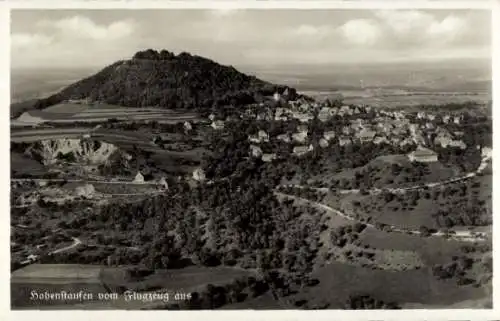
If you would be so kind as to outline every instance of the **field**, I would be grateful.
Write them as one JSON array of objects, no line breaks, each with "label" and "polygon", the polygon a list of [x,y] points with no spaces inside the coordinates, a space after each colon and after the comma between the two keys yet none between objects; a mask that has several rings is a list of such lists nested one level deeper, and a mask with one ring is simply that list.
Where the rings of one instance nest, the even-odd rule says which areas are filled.
[{"label": "field", "polygon": [[[45,123],[62,124],[70,124],[76,122],[86,122],[90,123],[101,122],[105,122],[111,119],[115,119],[121,121],[144,121],[151,120],[173,123],[188,121],[195,122],[200,120],[199,116],[195,113],[191,112],[181,112],[172,110],[148,107],[149,108],[130,108],[106,104],[99,104],[89,105],[74,103],[61,103],[42,110],[27,110],[15,120],[11,121],[11,126],[20,127],[35,124]],[[27,106],[21,107],[17,110],[29,109]]]},{"label": "field", "polygon": [[418,90],[408,90],[404,88],[385,88],[366,88],[340,89],[336,91],[315,91],[311,90],[307,91],[303,91],[303,93],[321,100],[329,98],[343,97],[346,104],[367,105],[377,108],[409,108],[421,105],[438,105],[452,103],[462,103],[470,101],[487,102],[491,99],[491,94],[486,90],[471,90],[470,92],[458,91],[440,91]]},{"label": "field", "polygon": [[367,245],[371,248],[400,251],[408,251],[417,253],[419,256],[427,266],[431,266],[435,264],[441,264],[447,262],[451,256],[461,254],[460,248],[465,244],[457,241],[434,237],[432,238],[425,238],[413,235],[409,235],[401,233],[391,233],[382,231],[372,228],[366,228],[360,235],[360,241],[363,246]]},{"label": "field", "polygon": [[470,287],[459,287],[453,282],[436,280],[428,268],[406,271],[390,271],[376,270],[339,263],[332,263],[312,273],[311,277],[319,280],[319,284],[312,288],[305,288],[291,299],[296,301],[307,300],[307,306],[326,306],[330,309],[338,309],[344,307],[349,295],[364,294],[370,295],[378,300],[400,303],[407,302],[412,303],[448,305],[461,301],[484,298],[487,294],[485,289]]},{"label": "field", "polygon": [[[96,299],[98,293],[110,293],[110,289],[129,289],[136,292],[153,291],[169,292],[171,299],[175,293],[189,293],[203,290],[207,284],[220,285],[228,283],[239,277],[251,276],[251,272],[238,269],[221,267],[220,268],[192,267],[176,270],[158,270],[154,273],[139,279],[132,277],[125,271],[128,267],[108,267],[95,265],[35,264],[13,273],[11,281],[12,308],[28,308],[36,303],[40,309],[73,309],[77,308],[94,309],[134,309],[151,308],[155,306],[164,306],[165,302],[157,301],[150,302],[138,300],[126,301],[121,293],[115,300],[104,301]],[[82,291],[93,294],[95,300],[84,302],[73,301],[65,304],[60,301],[44,302],[30,300],[30,294],[32,290],[39,291],[57,292],[61,291],[74,292]]]}]

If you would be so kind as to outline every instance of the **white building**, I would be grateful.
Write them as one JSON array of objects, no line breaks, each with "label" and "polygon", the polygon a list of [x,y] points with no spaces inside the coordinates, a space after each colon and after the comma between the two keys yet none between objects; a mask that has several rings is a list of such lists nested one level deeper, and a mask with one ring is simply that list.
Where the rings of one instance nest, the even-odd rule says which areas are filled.
[{"label": "white building", "polygon": [[295,146],[293,149],[293,154],[298,155],[296,156],[301,156],[311,151],[313,151],[314,147],[311,145],[307,146]]},{"label": "white building", "polygon": [[281,134],[275,137],[277,138],[277,139],[286,143],[290,143],[291,141],[290,135],[288,134]]},{"label": "white building", "polygon": [[300,143],[304,143],[306,140],[308,135],[307,132],[300,132],[292,134],[292,139],[297,142]]},{"label": "white building", "polygon": [[438,155],[433,151],[427,148],[420,146],[416,149],[416,150],[408,154],[409,161],[416,162],[428,163],[437,162],[438,160]]},{"label": "white building", "polygon": [[276,159],[277,158],[275,153],[271,153],[267,154],[262,154],[262,161],[266,162],[270,162]]},{"label": "white building", "polygon": [[187,132],[192,130],[192,126],[190,122],[186,121],[187,122],[184,122],[183,126],[185,131]]},{"label": "white building", "polygon": [[144,176],[139,172],[138,172],[135,177],[133,181],[133,183],[144,183]]}]

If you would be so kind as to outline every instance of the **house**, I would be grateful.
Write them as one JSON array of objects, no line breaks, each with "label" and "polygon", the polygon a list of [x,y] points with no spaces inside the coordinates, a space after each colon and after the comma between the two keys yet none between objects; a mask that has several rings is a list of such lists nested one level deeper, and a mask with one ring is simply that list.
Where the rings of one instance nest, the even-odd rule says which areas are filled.
[{"label": "house", "polygon": [[297,131],[300,132],[305,132],[307,133],[309,129],[307,125],[303,124],[297,126]]},{"label": "house", "polygon": [[303,123],[307,123],[308,121],[313,119],[313,116],[307,113],[302,113],[294,112],[292,116],[293,116],[293,118],[297,119],[301,122]]},{"label": "house", "polygon": [[329,146],[329,144],[328,140],[324,139],[326,138],[321,138],[319,141],[319,145],[321,148],[325,148]]},{"label": "house", "polygon": [[358,133],[358,139],[363,143],[374,141],[373,140],[376,134],[376,132],[368,129],[365,129]]},{"label": "house", "polygon": [[484,157],[491,157],[492,155],[492,148],[488,147],[482,147],[481,150],[481,156]]},{"label": "house", "polygon": [[190,122],[186,121],[183,125],[185,132],[187,132],[192,130],[192,126]]},{"label": "house", "polygon": [[420,146],[415,150],[407,155],[410,161],[413,162],[429,163],[436,162],[438,161],[438,157],[437,153],[430,149]]},{"label": "house", "polygon": [[353,133],[353,129],[349,126],[344,126],[342,129],[342,134],[347,135],[351,135],[349,134]]},{"label": "house", "polygon": [[262,154],[262,161],[267,162],[271,162],[271,161],[276,159],[276,155],[275,153],[271,153],[269,154]]},{"label": "house", "polygon": [[275,94],[274,92],[273,99],[277,102],[281,100],[281,96],[277,91]]},{"label": "house", "polygon": [[269,134],[263,130],[259,130],[257,134],[255,135],[248,136],[249,141],[255,143],[268,142],[269,140]]},{"label": "house", "polygon": [[318,117],[321,121],[325,121],[329,119],[330,117],[334,115],[333,109],[328,107],[322,107],[319,112]]},{"label": "house", "polygon": [[277,139],[286,143],[290,143],[291,141],[290,135],[288,134],[281,134],[275,137],[277,138]]},{"label": "house", "polygon": [[389,142],[386,137],[381,137],[379,136],[374,138],[373,143],[378,145],[379,144],[385,143],[389,143]]},{"label": "house", "polygon": [[335,138],[336,136],[336,135],[335,131],[327,131],[323,133],[323,137],[328,141],[329,141]]},{"label": "house", "polygon": [[162,189],[167,190],[169,189],[168,183],[167,182],[165,178],[166,177],[162,177],[159,181],[158,183]]},{"label": "house", "polygon": [[27,261],[32,262],[34,262],[38,260],[38,255],[31,254],[27,256]]},{"label": "house", "polygon": [[263,154],[262,150],[259,146],[253,145],[251,145],[250,148],[250,155],[253,157],[257,158],[261,158]]},{"label": "house", "polygon": [[340,108],[340,112],[343,114],[349,113],[350,111],[350,106],[346,105],[345,105]]},{"label": "house", "polygon": [[348,137],[340,137],[339,140],[339,145],[342,146],[348,145],[352,143],[352,140]]},{"label": "house", "polygon": [[144,176],[139,172],[138,171],[133,181],[133,183],[144,183]]},{"label": "house", "polygon": [[400,147],[404,147],[410,145],[414,144],[413,143],[413,140],[409,138],[406,138],[402,140],[399,144]]},{"label": "house", "polygon": [[275,113],[274,119],[277,121],[281,120],[286,121],[288,119],[287,115],[288,117],[287,109],[283,108],[276,108]]},{"label": "house", "polygon": [[194,170],[192,175],[194,180],[199,181],[197,182],[202,182],[206,180],[206,175],[203,169],[202,168],[198,168]]},{"label": "house", "polygon": [[445,124],[450,122],[450,118],[452,118],[448,115],[444,115],[446,116],[443,116],[442,121],[443,119],[443,123],[445,123]]},{"label": "house", "polygon": [[303,145],[301,146],[295,146],[293,149],[293,154],[298,155],[296,156],[301,156],[313,150],[314,149],[312,145],[307,146]]},{"label": "house", "polygon": [[216,120],[218,121],[213,121],[211,125],[212,128],[216,130],[219,130],[224,128],[224,122],[220,120]]},{"label": "house", "polygon": [[306,140],[308,135],[307,132],[300,132],[292,134],[292,139],[297,142],[302,143],[304,143]]}]

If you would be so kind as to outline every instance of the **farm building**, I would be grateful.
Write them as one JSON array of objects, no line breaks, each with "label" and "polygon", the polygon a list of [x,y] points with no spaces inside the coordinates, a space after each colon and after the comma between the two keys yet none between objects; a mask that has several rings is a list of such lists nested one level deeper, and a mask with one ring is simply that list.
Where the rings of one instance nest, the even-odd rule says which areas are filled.
[{"label": "farm building", "polygon": [[133,181],[133,183],[144,183],[144,176],[139,172],[138,172],[135,177]]},{"label": "farm building", "polygon": [[438,155],[433,150],[420,146],[416,149],[416,150],[408,154],[409,161],[416,162],[429,163],[438,161]]}]

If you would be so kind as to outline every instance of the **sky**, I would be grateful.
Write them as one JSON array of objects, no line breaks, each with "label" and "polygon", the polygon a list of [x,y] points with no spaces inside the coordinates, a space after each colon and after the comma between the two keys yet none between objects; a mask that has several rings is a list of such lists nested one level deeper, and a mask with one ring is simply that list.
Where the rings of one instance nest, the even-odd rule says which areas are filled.
[{"label": "sky", "polygon": [[109,65],[117,60],[130,58],[136,51],[151,48],[159,50],[164,49],[178,53],[184,51],[210,58],[224,64],[267,66],[287,65],[356,64],[368,63],[444,61],[454,59],[482,58],[491,59],[491,49],[490,12],[479,10],[345,10],[336,9],[322,10],[273,9],[233,10],[168,9],[140,10],[17,10],[11,12],[11,63],[13,68],[83,68]]}]

